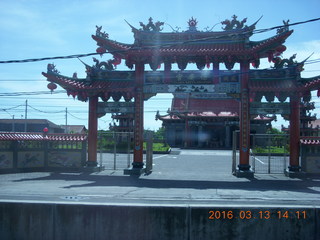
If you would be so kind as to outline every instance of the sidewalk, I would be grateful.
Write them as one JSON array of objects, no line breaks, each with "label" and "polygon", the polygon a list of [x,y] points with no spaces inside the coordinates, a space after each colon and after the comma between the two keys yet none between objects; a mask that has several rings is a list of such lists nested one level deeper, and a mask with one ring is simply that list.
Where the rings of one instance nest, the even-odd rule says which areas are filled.
[{"label": "sidewalk", "polygon": [[225,205],[285,205],[320,206],[320,176],[306,177],[302,179],[285,177],[281,174],[267,175],[255,175],[255,179],[238,178],[232,175],[230,169],[230,160],[229,155],[223,152],[213,153],[215,152],[183,152],[179,155],[154,155],[154,171],[149,175],[144,175],[137,177],[123,175],[123,170],[106,170],[95,173],[25,173],[0,175],[0,200],[25,201],[46,201],[63,202],[67,201],[105,203],[160,204],[197,204],[204,205],[208,204]]}]

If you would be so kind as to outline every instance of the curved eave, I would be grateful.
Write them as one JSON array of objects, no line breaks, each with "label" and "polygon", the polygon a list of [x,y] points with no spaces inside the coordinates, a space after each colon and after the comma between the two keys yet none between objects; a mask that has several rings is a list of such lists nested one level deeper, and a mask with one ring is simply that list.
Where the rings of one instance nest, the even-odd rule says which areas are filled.
[{"label": "curved eave", "polygon": [[254,42],[256,41],[251,41],[250,44],[250,51],[253,52],[261,54],[258,56],[263,57],[268,57],[269,52],[273,50],[275,50],[276,47],[284,43],[289,36],[293,33],[293,30],[291,30],[280,34],[276,35],[270,38],[260,41]]},{"label": "curved eave", "polygon": [[139,57],[151,57],[156,54],[161,62],[165,57],[182,57],[213,56],[221,57],[232,56],[240,58],[244,56],[253,58],[258,55],[260,58],[267,57],[278,46],[284,43],[287,38],[292,34],[293,30],[292,30],[258,42],[249,42],[247,45],[243,40],[238,40],[221,43],[212,43],[203,41],[195,42],[192,41],[187,43],[180,44],[176,43],[163,46],[160,45],[156,46],[144,46],[140,47],[133,44],[126,44],[93,35],[93,39],[96,40],[99,46],[125,59]]},{"label": "curved eave", "polygon": [[[172,114],[171,116],[170,114],[159,116],[157,118],[162,121],[170,121],[183,120],[186,118],[192,119],[193,118],[199,118],[208,120],[209,119],[213,119],[232,118],[239,118],[239,114],[238,113],[224,112],[217,113],[209,112],[201,112],[203,113],[193,114],[189,114],[186,116],[182,114],[180,115]],[[271,117],[261,116],[259,115],[255,117],[250,120],[259,121],[271,121],[275,119],[276,118]]]},{"label": "curved eave", "polygon": [[121,55],[121,53],[127,51],[133,47],[133,45],[132,44],[128,44],[122,43],[112,40],[94,35],[92,35],[92,37],[97,43],[97,45],[104,48],[110,52],[116,52]]},{"label": "curved eave", "polygon": [[320,88],[320,76],[316,76],[318,77],[309,78],[305,78],[301,79],[301,83],[302,82],[304,83],[303,87],[305,91],[312,91],[319,90]]},{"label": "curved eave", "polygon": [[57,84],[66,90],[77,91],[82,91],[95,92],[93,93],[100,92],[114,92],[121,91],[119,92],[133,91],[134,89],[132,81],[123,81],[119,82],[115,81],[93,81],[92,83],[88,84],[86,83],[85,79],[79,79],[69,78],[62,75],[46,73],[41,73],[46,77],[48,81],[53,82]]}]

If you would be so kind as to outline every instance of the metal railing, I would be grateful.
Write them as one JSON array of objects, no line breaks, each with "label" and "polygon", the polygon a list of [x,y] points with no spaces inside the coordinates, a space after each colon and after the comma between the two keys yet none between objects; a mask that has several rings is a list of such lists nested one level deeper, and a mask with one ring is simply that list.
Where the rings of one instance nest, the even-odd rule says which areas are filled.
[{"label": "metal railing", "polygon": [[[250,134],[250,139],[251,143],[250,150],[250,157],[249,164],[251,165],[251,169],[254,173],[263,174],[283,174],[286,168],[289,164],[289,136],[284,134]],[[236,172],[239,161],[239,131],[233,131],[233,142],[232,165],[232,171],[233,175]]]},{"label": "metal railing", "polygon": [[132,144],[133,136],[133,132],[98,132],[98,153],[99,165],[104,167],[105,169],[116,170],[123,169],[131,167],[131,159],[133,159]]},{"label": "metal railing", "polygon": [[[104,167],[104,169],[114,170],[118,170],[127,169],[132,167],[133,155],[133,138],[134,136],[132,132],[98,132],[98,144],[97,148],[99,165]],[[146,168],[146,172],[148,173],[152,171],[153,149],[153,142],[156,141],[153,137],[153,133],[148,131],[145,137],[146,145],[146,153],[144,156],[144,164]]]},{"label": "metal railing", "polygon": [[283,174],[285,170],[288,165],[289,159],[289,136],[284,134],[255,134],[250,136],[252,139],[251,156],[253,164],[253,169],[252,169],[255,173],[274,174]]}]

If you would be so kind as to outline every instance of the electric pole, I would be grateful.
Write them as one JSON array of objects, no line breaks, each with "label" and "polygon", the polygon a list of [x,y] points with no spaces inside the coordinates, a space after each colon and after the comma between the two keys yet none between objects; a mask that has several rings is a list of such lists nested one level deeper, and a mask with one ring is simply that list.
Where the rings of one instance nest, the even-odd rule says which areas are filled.
[{"label": "electric pole", "polygon": [[65,133],[68,133],[67,127],[68,123],[67,120],[67,116],[68,112],[66,107],[65,114]]},{"label": "electric pole", "polygon": [[28,100],[26,100],[25,105],[25,122],[24,131],[27,132],[27,112]]}]

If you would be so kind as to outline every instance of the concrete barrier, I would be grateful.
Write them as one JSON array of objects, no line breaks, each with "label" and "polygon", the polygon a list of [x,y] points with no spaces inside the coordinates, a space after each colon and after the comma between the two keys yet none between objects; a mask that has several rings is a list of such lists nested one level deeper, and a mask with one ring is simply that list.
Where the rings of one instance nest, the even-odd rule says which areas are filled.
[{"label": "concrete barrier", "polygon": [[243,207],[228,207],[195,206],[189,205],[165,206],[145,205],[147,206],[93,204],[89,203],[28,203],[0,202],[0,233],[1,239],[47,239],[78,239],[95,239],[136,240],[176,239],[190,240],[213,239],[292,239],[320,239],[320,209],[315,207],[287,207],[271,208],[261,207],[257,208]]}]

